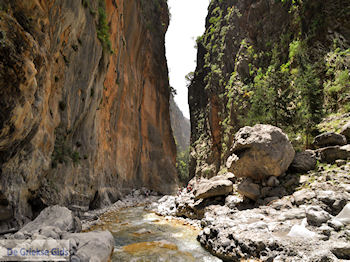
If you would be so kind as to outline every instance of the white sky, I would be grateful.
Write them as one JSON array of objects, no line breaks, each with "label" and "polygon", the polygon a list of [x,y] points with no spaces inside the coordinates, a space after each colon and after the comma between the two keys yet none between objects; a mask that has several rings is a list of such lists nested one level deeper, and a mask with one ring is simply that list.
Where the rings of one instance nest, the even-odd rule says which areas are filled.
[{"label": "white sky", "polygon": [[205,27],[205,19],[207,14],[207,10],[210,0],[168,0],[168,3],[171,15],[170,24],[166,36],[166,54],[168,63],[169,71],[170,85],[177,90],[177,96],[175,96],[175,100],[185,117],[189,118],[188,93],[186,85],[185,77],[190,71],[195,71],[196,63],[197,51],[195,48],[195,42],[196,38],[204,33]]}]

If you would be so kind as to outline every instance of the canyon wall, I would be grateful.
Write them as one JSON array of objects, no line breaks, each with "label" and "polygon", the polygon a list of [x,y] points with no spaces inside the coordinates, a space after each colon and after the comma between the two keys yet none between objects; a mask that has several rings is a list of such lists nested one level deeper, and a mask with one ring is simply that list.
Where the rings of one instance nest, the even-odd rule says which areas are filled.
[{"label": "canyon wall", "polygon": [[191,122],[190,176],[200,176],[211,177],[226,170],[225,163],[230,152],[233,136],[237,130],[243,126],[259,123],[266,123],[279,126],[288,134],[293,143],[300,147],[307,146],[317,131],[317,124],[323,116],[333,113],[350,111],[349,83],[350,43],[350,27],[348,19],[350,12],[349,0],[329,0],[325,1],[311,0],[302,1],[294,0],[213,0],[210,4],[206,21],[206,32],[197,39],[198,52],[197,59],[197,67],[189,89],[189,98]]},{"label": "canyon wall", "polygon": [[73,209],[84,210],[109,204],[135,188],[146,187],[161,193],[172,193],[178,181],[175,166],[176,149],[170,125],[169,110],[169,98],[170,92],[165,54],[164,37],[169,21],[167,1],[107,0],[38,0],[0,0],[0,194],[0,230],[20,225],[31,219],[46,206],[56,204],[64,205]]}]

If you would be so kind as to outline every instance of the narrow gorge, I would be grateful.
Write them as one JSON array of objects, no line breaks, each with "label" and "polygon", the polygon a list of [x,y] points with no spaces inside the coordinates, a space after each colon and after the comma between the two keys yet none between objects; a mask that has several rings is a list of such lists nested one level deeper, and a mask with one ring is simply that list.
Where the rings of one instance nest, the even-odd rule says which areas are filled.
[{"label": "narrow gorge", "polygon": [[[174,90],[170,85],[164,38],[172,17],[167,0],[0,0],[0,261],[14,261],[10,249],[29,247],[47,249],[47,241],[52,240],[66,252],[63,261],[233,261],[350,261],[350,4],[348,0],[210,0],[204,33],[196,39],[197,54],[196,67],[187,77],[190,120],[186,119],[174,99]],[[27,255],[18,255],[17,260],[24,260]],[[53,261],[49,256],[37,261]]]}]

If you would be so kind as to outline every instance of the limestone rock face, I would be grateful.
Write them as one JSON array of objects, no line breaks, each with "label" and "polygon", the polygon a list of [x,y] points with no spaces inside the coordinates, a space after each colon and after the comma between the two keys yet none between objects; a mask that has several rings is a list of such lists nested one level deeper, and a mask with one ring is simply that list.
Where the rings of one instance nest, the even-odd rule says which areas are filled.
[{"label": "limestone rock face", "polygon": [[233,146],[231,150],[232,154],[227,161],[227,167],[238,177],[249,177],[256,180],[261,180],[270,176],[279,176],[287,170],[294,158],[295,152],[287,136],[279,128],[269,125],[259,125],[252,127],[247,126],[239,130],[235,136]]},{"label": "limestone rock face", "polygon": [[[289,1],[273,1],[259,0],[247,1],[227,0],[223,1],[213,0],[209,4],[206,22],[206,30],[202,36],[198,38],[197,66],[189,88],[189,98],[191,129],[191,147],[189,168],[191,177],[211,177],[223,171],[233,143],[234,134],[242,127],[259,123],[266,123],[278,126],[296,136],[296,145],[301,142],[300,137],[294,132],[305,128],[304,124],[299,123],[297,110],[304,119],[303,111],[299,112],[296,91],[292,78],[287,77],[283,70],[276,69],[276,61],[280,65],[291,62],[290,47],[301,42],[305,43],[305,49],[313,64],[321,63],[326,69],[329,63],[325,58],[334,53],[334,42],[343,43],[338,47],[344,51],[348,48],[350,31],[347,12],[338,12],[349,4],[348,0],[327,1],[309,0],[298,3]],[[323,70],[311,77],[315,79],[321,79],[320,87],[326,84],[329,78]],[[321,107],[323,93],[321,89],[314,101]],[[314,25],[315,14],[319,14],[322,25]],[[316,108],[311,102],[306,106],[318,112],[323,108]],[[349,98],[345,95],[344,102],[340,102],[339,107]],[[298,65],[294,65],[288,70],[297,69]],[[269,91],[276,92],[272,99]],[[328,108],[328,104],[324,103],[323,109]],[[262,89],[263,83],[266,83],[266,89]],[[301,67],[298,72],[306,72]],[[312,116],[313,122],[318,117]],[[336,102],[333,107],[338,108]],[[270,75],[271,69],[275,71]],[[287,102],[291,98],[291,103]]]},{"label": "limestone rock face", "polygon": [[[0,18],[0,113],[0,198],[5,200],[6,208],[13,211],[13,221],[20,225],[32,218],[47,206],[57,204],[65,206],[79,206],[83,209],[97,207],[111,203],[134,188],[143,186],[162,193],[172,193],[176,184],[175,153],[176,149],[170,125],[168,72],[165,58],[164,37],[169,20],[166,2],[110,0],[102,1],[69,1],[3,0],[1,4]],[[108,39],[97,38],[109,23]],[[107,20],[102,23],[103,18],[105,13]]]}]

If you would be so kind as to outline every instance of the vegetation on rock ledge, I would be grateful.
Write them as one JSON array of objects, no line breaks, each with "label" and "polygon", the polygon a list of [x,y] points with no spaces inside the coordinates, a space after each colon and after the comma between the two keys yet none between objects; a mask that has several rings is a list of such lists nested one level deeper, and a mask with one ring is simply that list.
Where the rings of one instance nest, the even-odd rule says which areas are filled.
[{"label": "vegetation on rock ledge", "polygon": [[[270,6],[261,5],[248,10],[249,4],[243,2],[212,0],[209,9],[205,34],[197,39],[199,54],[198,64],[190,90],[190,104],[197,106],[192,112],[193,124],[196,128],[196,134],[192,135],[193,141],[192,150],[196,156],[197,163],[202,161],[202,166],[211,166],[213,162],[219,161],[222,169],[231,147],[233,134],[241,127],[260,123],[271,124],[282,128],[289,136],[297,149],[308,148],[314,136],[319,133],[318,126],[322,118],[335,113],[345,113],[350,111],[350,45],[345,33],[350,31],[347,21],[350,11],[346,1],[327,1],[327,3],[313,0],[295,1],[290,0],[276,1]],[[213,115],[214,106],[218,112],[220,139],[212,137],[212,131],[215,125]],[[204,91],[207,97],[202,96],[201,101],[196,97],[195,90],[200,90],[200,86],[205,86]],[[211,147],[218,151],[219,157],[213,155]],[[197,145],[205,146],[209,150],[199,149]],[[204,99],[209,101],[198,106]],[[338,23],[342,29],[333,26]]]}]

